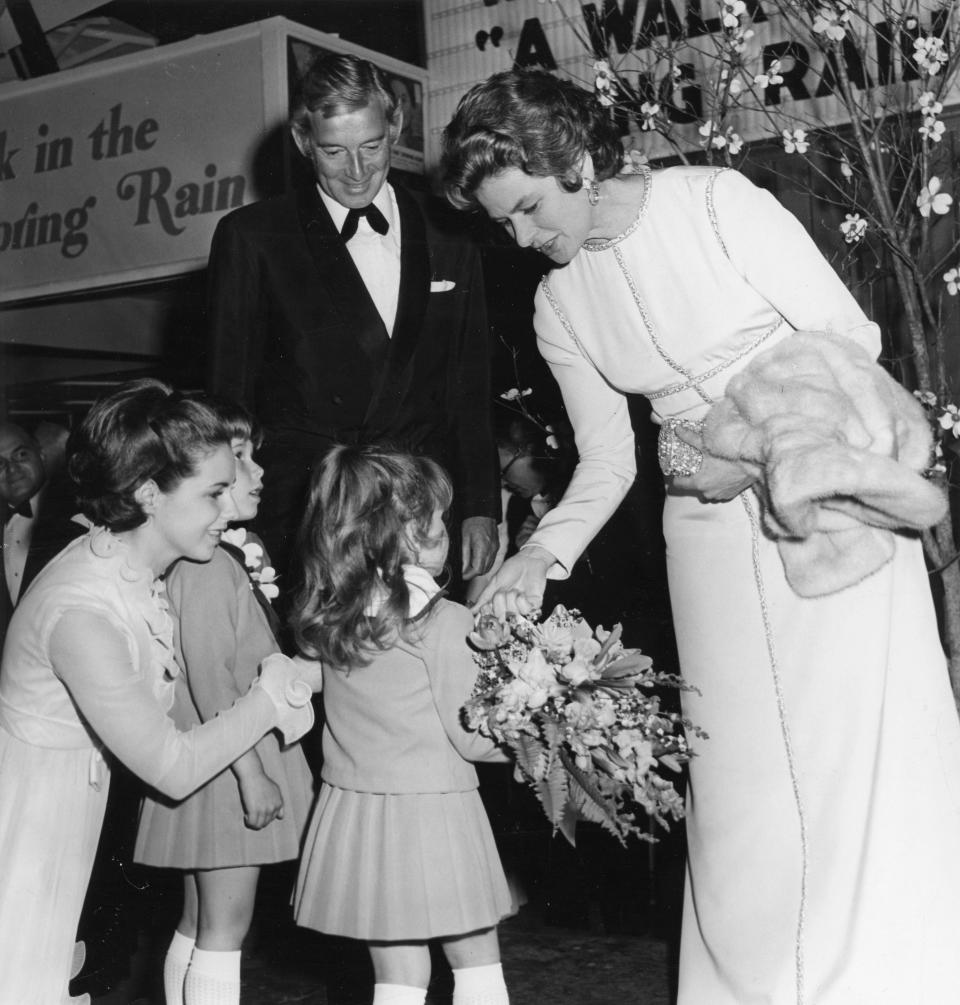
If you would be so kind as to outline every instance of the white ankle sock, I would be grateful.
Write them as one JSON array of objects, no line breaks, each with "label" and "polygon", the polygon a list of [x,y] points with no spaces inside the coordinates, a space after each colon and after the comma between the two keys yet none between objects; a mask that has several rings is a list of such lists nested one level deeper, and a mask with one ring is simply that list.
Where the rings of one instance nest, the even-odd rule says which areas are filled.
[{"label": "white ankle sock", "polygon": [[501,963],[458,969],[453,969],[454,983],[453,1005],[510,1005]]},{"label": "white ankle sock", "polygon": [[164,959],[163,974],[164,990],[166,1005],[183,1005],[183,994],[184,982],[194,948],[195,942],[194,938],[185,936],[176,929]]},{"label": "white ankle sock", "polygon": [[426,989],[411,986],[380,983],[376,983],[374,987],[374,996],[372,1005],[424,1005],[426,998]]},{"label": "white ankle sock", "polygon": [[218,952],[201,950],[195,947],[184,984],[184,1005],[238,1005],[240,998],[240,973],[241,951]]}]

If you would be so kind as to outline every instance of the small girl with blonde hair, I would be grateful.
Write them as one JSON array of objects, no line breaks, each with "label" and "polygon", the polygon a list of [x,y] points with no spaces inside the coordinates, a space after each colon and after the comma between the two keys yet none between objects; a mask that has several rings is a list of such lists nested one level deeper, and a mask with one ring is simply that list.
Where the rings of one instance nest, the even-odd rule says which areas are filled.
[{"label": "small girl with blonde hair", "polygon": [[309,826],[295,894],[295,916],[299,925],[367,942],[375,973],[374,1005],[423,1005],[430,976],[429,940],[439,940],[455,975],[454,1005],[506,1005],[508,998],[501,967],[496,925],[510,911],[511,899],[471,761],[506,761],[492,741],[464,729],[459,711],[474,687],[477,670],[465,641],[474,624],[468,609],[444,599],[433,577],[443,571],[449,542],[442,517],[451,500],[450,481],[441,467],[431,460],[378,447],[334,447],[313,475],[301,538],[305,584],[295,604],[292,623],[300,651],[323,662],[325,705],[322,786]]}]

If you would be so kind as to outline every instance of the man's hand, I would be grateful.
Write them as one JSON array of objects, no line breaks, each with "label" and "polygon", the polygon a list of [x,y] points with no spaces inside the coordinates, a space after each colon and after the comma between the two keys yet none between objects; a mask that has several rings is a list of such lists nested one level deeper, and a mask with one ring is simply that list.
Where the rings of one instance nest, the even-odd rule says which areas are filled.
[{"label": "man's hand", "polygon": [[462,523],[462,579],[468,580],[489,570],[496,556],[499,544],[496,520],[492,518],[475,516],[464,519]]}]

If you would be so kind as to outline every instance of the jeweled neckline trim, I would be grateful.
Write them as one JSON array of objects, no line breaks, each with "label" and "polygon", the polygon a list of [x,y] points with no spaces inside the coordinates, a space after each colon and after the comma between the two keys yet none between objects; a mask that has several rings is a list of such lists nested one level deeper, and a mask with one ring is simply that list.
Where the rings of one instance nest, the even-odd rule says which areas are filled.
[{"label": "jeweled neckline trim", "polygon": [[645,215],[649,204],[652,187],[652,170],[647,165],[642,165],[639,172],[644,182],[644,188],[639,208],[635,217],[628,227],[619,234],[609,239],[587,242],[582,245],[583,250],[589,252],[597,252],[610,249],[630,236],[640,225]]}]

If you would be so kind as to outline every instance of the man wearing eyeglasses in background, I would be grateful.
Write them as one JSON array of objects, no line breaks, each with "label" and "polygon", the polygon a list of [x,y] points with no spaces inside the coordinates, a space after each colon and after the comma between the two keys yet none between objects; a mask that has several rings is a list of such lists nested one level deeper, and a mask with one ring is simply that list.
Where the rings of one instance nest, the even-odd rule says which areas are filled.
[{"label": "man wearing eyeglasses in background", "polygon": [[402,111],[377,66],[351,55],[321,51],[300,80],[289,125],[297,148],[313,169],[312,185],[235,210],[219,222],[209,258],[210,390],[246,403],[267,428],[262,460],[266,469],[260,532],[279,570],[288,565],[311,466],[335,442],[388,442],[427,453],[449,469],[454,482],[454,533],[460,529],[463,580],[487,571],[496,553],[499,494],[497,458],[491,430],[487,317],[479,254],[438,203],[388,180],[392,147],[402,127]]}]

